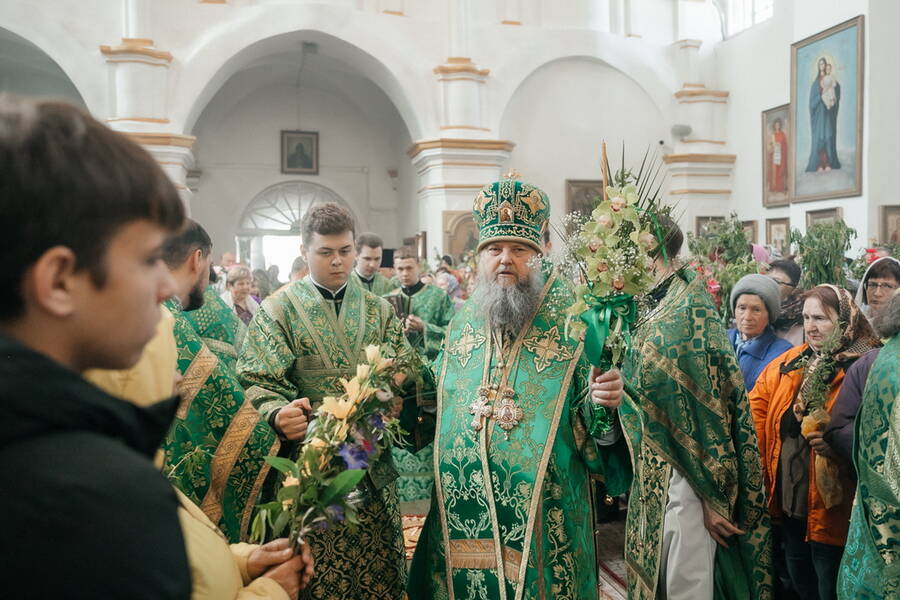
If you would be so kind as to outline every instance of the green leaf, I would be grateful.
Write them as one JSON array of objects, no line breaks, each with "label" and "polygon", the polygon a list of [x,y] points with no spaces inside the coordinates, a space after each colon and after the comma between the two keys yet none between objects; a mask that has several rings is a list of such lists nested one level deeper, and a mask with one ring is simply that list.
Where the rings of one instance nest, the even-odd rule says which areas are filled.
[{"label": "green leaf", "polygon": [[274,456],[266,456],[265,461],[278,471],[284,474],[292,474],[294,477],[299,479],[299,470],[296,463],[286,458]]},{"label": "green leaf", "polygon": [[277,537],[280,536],[287,525],[292,516],[292,511],[283,511],[277,518],[273,526],[273,536]]},{"label": "green leaf", "polygon": [[337,475],[331,483],[325,490],[320,497],[320,501],[322,505],[330,505],[336,498],[345,496],[361,481],[365,474],[365,470],[358,469],[344,471]]},{"label": "green leaf", "polygon": [[296,500],[299,493],[299,485],[292,485],[283,487],[278,491],[277,496],[278,501],[282,502],[289,499]]}]

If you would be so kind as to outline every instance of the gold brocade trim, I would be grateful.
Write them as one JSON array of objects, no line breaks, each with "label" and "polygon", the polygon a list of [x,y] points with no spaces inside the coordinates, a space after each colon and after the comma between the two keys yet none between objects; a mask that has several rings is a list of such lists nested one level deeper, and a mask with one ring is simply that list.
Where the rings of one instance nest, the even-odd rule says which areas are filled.
[{"label": "gold brocade trim", "polygon": [[[446,374],[450,353],[446,352],[443,356],[441,368],[437,383],[436,404],[436,423],[433,449],[434,492],[439,513],[443,545],[445,552],[445,564],[448,596],[449,600],[455,600],[452,572],[449,552],[445,551],[449,546],[449,530],[442,483],[440,476],[440,457],[443,405],[443,385]],[[452,330],[454,319],[447,326],[446,339],[451,339]]]},{"label": "gold brocade trim", "polygon": [[[482,472],[484,480],[485,496],[488,506],[488,513],[491,520],[495,560],[494,566],[498,582],[499,600],[507,600],[505,570],[500,568],[503,563],[502,551],[503,547],[499,530],[499,520],[496,509],[496,503],[494,497],[493,486],[487,454],[488,436],[488,428],[482,428],[479,432],[479,453],[482,464]],[[453,574],[449,570],[448,576]]]},{"label": "gold brocade trim", "polygon": [[[302,300],[299,296],[296,289],[293,286],[284,292],[293,305],[307,331],[311,333],[316,331],[311,322],[302,304]],[[335,367],[331,359],[330,353],[325,349],[320,336],[310,335],[314,342],[319,355],[322,359],[327,369],[334,369]],[[320,293],[316,292],[323,301]]]},{"label": "gold brocade trim", "polygon": [[208,347],[214,352],[218,352],[237,358],[238,354],[234,346],[227,342],[213,338],[203,337],[205,338],[201,338],[204,343]]},{"label": "gold brocade trim", "polygon": [[210,485],[200,505],[201,510],[208,516],[213,523],[218,523],[223,511],[222,500],[226,483],[241,451],[244,447],[256,424],[260,419],[260,414],[246,398],[243,404],[232,420],[217,447],[210,466]]},{"label": "gold brocade trim", "polygon": [[218,357],[204,344],[186,369],[177,390],[181,397],[181,402],[176,413],[176,418],[185,419],[189,410],[191,403],[214,370],[218,363]]},{"label": "gold brocade trim", "polygon": [[561,389],[556,401],[556,406],[547,439],[544,445],[543,452],[534,483],[523,543],[523,555],[517,580],[515,600],[522,600],[524,591],[524,584],[535,525],[536,517],[541,504],[542,488],[553,447],[567,393],[571,384],[574,372],[583,350],[583,342],[580,342],[575,351],[561,385]]},{"label": "gold brocade trim", "polygon": [[[259,472],[250,493],[246,504],[242,512],[240,531],[241,540],[245,542],[249,541],[249,531],[250,519],[253,513],[253,510],[258,502],[261,488],[271,468],[267,461],[262,461]],[[277,456],[281,443],[277,438],[267,453],[267,456]]]},{"label": "gold brocade trim", "polygon": [[704,406],[723,420],[727,419],[727,414],[721,403],[716,402],[712,396],[699,388],[692,379],[679,368],[676,362],[664,355],[661,350],[652,343],[648,341],[642,349],[642,354],[648,354],[648,349],[652,352],[650,362],[654,362],[658,364],[658,368],[665,372],[681,386],[687,390],[692,396],[701,402]]},{"label": "gold brocade trim", "polygon": [[[493,539],[454,539],[449,541],[448,550],[450,564],[453,568],[464,569],[493,569],[497,567],[497,563]],[[504,574],[507,579],[515,580],[522,564],[522,553],[507,546],[502,546],[502,553]]]}]

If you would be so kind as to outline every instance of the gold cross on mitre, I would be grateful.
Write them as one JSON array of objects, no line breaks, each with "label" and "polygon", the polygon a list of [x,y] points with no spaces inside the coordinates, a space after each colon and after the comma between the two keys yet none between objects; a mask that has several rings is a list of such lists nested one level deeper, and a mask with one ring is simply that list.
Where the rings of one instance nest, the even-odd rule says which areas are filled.
[{"label": "gold cross on mitre", "polygon": [[511,168],[503,175],[504,179],[519,180],[523,177],[515,168]]}]

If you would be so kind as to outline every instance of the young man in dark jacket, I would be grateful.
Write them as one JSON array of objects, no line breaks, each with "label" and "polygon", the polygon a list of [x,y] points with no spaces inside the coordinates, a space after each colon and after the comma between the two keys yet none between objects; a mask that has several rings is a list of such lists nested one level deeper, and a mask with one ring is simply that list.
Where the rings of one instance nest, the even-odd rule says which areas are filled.
[{"label": "young man in dark jacket", "polygon": [[174,187],[150,155],[130,140],[113,132],[78,109],[61,103],[27,101],[0,97],[0,211],[6,226],[0,238],[0,290],[0,437],[0,572],[4,593],[16,598],[77,598],[178,599],[190,597],[191,584],[174,491],[151,461],[177,409],[175,398],[145,410],[112,397],[85,381],[80,374],[88,368],[123,369],[135,364],[160,319],[159,303],[172,294],[174,283],[161,257],[161,246],[184,222],[184,209]]}]

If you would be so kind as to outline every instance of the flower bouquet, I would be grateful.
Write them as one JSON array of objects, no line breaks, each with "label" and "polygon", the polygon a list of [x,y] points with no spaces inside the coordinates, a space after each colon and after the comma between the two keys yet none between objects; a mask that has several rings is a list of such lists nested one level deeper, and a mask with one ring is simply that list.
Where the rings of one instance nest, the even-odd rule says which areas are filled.
[{"label": "flower bouquet", "polygon": [[[621,365],[631,341],[631,330],[638,316],[637,297],[647,292],[653,284],[653,258],[662,237],[658,224],[659,206],[658,201],[661,184],[654,189],[659,169],[653,160],[648,166],[646,154],[637,176],[625,169],[623,149],[623,166],[615,177],[614,186],[604,186],[603,198],[573,236],[566,240],[567,259],[578,266],[581,283],[575,289],[576,302],[566,309],[568,334],[574,338],[584,335],[584,352],[591,364],[604,370]],[[610,430],[614,420],[605,408],[599,406],[589,427],[591,435],[600,435]],[[603,184],[609,180],[604,147],[603,154]]]},{"label": "flower bouquet", "polygon": [[355,377],[340,380],[345,392],[339,397],[326,397],[314,412],[306,435],[296,459],[268,456],[264,460],[285,476],[276,500],[259,506],[251,528],[251,539],[261,542],[270,537],[282,535],[287,528],[292,546],[296,549],[304,538],[314,529],[326,529],[334,523],[344,522],[352,526],[358,525],[357,510],[362,495],[354,492],[371,464],[393,445],[402,445],[404,433],[397,418],[390,416],[395,403],[401,400],[393,391],[401,385],[408,374],[418,372],[411,364],[415,359],[411,353],[393,357],[384,356],[378,346],[372,345],[365,348],[366,363],[358,364]]}]

